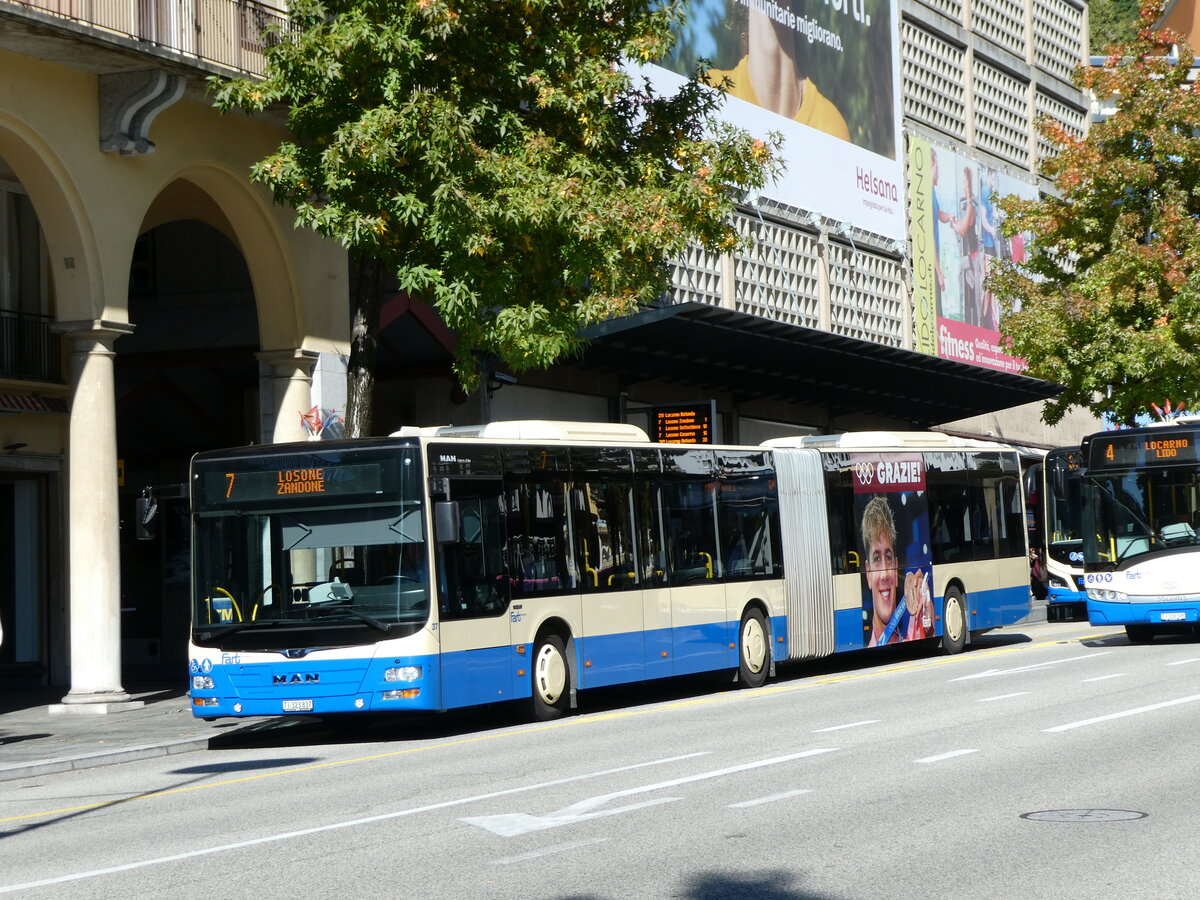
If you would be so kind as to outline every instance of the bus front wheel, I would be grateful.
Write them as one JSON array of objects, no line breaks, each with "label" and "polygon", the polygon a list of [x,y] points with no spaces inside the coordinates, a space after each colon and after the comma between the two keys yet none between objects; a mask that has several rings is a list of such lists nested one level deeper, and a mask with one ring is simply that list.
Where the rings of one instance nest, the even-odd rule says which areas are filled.
[{"label": "bus front wheel", "polygon": [[1125,626],[1125,630],[1128,640],[1132,643],[1136,643],[1143,644],[1152,642],[1154,637],[1153,629],[1149,626],[1144,624],[1130,624]]},{"label": "bus front wheel", "polygon": [[569,706],[570,682],[570,670],[562,640],[557,634],[548,634],[538,640],[532,662],[532,688],[531,709],[534,718],[540,722],[560,718],[566,714]]},{"label": "bus front wheel", "polygon": [[742,618],[739,635],[739,685],[750,688],[758,687],[765,683],[769,669],[770,659],[770,649],[768,633],[762,614],[757,608],[751,608],[745,612]]},{"label": "bus front wheel", "polygon": [[943,628],[942,643],[943,647],[948,654],[956,654],[962,652],[965,647],[967,634],[966,602],[958,588],[951,587],[946,592],[943,605]]}]

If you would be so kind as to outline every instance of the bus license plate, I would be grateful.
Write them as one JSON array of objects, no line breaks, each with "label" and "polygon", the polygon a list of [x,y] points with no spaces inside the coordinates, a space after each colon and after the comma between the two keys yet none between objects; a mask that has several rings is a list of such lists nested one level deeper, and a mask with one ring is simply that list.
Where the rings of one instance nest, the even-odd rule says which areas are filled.
[{"label": "bus license plate", "polygon": [[311,711],[313,708],[313,700],[309,699],[304,699],[300,700],[282,700],[282,712],[292,712]]},{"label": "bus license plate", "polygon": [[1186,613],[1183,611],[1160,612],[1160,621],[1182,621],[1186,619]]}]

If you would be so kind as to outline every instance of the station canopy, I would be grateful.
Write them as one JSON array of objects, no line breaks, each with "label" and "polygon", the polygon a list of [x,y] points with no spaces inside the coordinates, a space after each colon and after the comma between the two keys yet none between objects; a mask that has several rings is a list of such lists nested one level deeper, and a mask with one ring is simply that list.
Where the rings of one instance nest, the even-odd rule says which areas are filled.
[{"label": "station canopy", "polygon": [[695,302],[652,308],[594,326],[585,333],[589,340],[582,359],[584,367],[617,373],[628,381],[663,380],[732,394],[741,399],[774,399],[832,408],[840,415],[857,412],[895,418],[922,428],[1054,397],[1064,390],[1059,384],[777,321]]}]

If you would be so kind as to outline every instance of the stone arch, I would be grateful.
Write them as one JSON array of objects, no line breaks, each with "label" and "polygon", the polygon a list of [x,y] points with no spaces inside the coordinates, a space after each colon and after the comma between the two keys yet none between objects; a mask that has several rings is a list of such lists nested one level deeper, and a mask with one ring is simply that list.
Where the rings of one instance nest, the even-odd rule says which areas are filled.
[{"label": "stone arch", "polygon": [[260,193],[245,176],[213,163],[189,164],[173,173],[150,203],[141,226],[141,232],[180,218],[194,218],[220,231],[239,248],[249,270],[257,307],[262,350],[298,348],[303,342],[305,326],[294,244],[282,230],[277,216]]},{"label": "stone arch", "polygon": [[105,315],[105,296],[93,286],[101,281],[102,268],[98,241],[86,212],[80,191],[61,159],[41,137],[22,122],[0,113],[0,153],[32,201],[46,242],[53,287],[53,305],[56,320],[65,321],[99,320]]}]

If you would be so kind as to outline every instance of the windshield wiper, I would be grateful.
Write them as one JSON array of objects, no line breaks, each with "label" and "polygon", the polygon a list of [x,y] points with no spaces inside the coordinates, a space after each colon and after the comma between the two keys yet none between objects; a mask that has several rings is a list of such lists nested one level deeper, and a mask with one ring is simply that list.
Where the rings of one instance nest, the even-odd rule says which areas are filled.
[{"label": "windshield wiper", "polygon": [[221,626],[217,626],[206,631],[202,631],[199,627],[195,629],[196,635],[200,640],[209,640],[238,632],[244,629],[262,627],[280,624],[280,619],[265,619],[256,621],[242,622],[237,622]]},{"label": "windshield wiper", "polygon": [[329,606],[311,607],[310,612],[324,613],[329,612],[345,613],[350,615],[385,634],[389,632],[393,626],[349,606],[339,605]]}]

